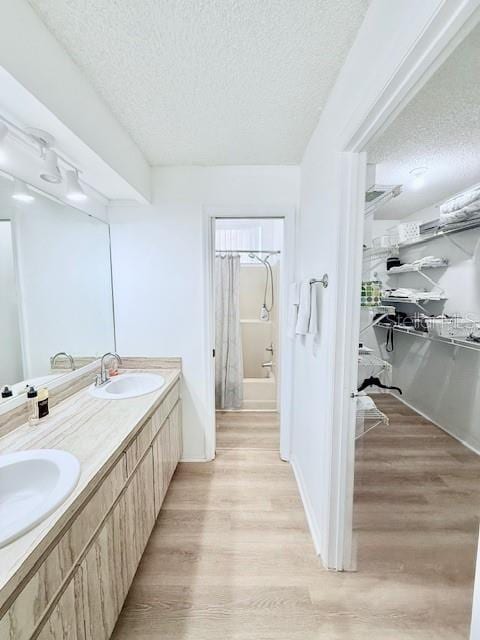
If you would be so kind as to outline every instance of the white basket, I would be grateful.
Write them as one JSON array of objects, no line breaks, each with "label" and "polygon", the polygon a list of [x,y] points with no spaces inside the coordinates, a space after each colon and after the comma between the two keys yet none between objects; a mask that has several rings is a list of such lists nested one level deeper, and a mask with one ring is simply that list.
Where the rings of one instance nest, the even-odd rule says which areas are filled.
[{"label": "white basket", "polygon": [[420,224],[417,222],[410,222],[408,223],[403,223],[397,226],[398,232],[398,237],[400,243],[406,242],[418,239],[420,235]]}]

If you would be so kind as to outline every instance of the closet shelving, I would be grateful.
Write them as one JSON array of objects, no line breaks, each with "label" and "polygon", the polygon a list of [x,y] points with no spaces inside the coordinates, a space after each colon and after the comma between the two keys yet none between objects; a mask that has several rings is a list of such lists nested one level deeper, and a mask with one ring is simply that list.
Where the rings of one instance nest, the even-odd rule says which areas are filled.
[{"label": "closet shelving", "polygon": [[359,367],[369,368],[372,372],[371,375],[377,376],[381,373],[385,371],[391,372],[391,364],[372,353],[368,354],[359,354],[358,359],[358,363]]},{"label": "closet shelving", "polygon": [[357,397],[356,426],[356,433],[355,440],[360,438],[373,429],[381,424],[388,426],[389,424],[389,418],[374,405],[373,401],[371,401],[374,406],[370,407],[362,407],[359,401],[361,399]]},{"label": "closet shelving", "polygon": [[361,309],[366,310],[370,313],[369,314],[372,319],[369,324],[364,327],[360,328],[360,334],[381,322],[386,316],[391,315],[395,313],[395,307],[391,305],[378,305],[376,306],[362,306]]},{"label": "closet shelving", "polygon": [[420,237],[410,241],[399,244],[398,247],[400,249],[417,245],[418,244],[427,243],[433,240],[454,234],[480,227],[480,217],[460,224],[452,228],[438,228],[435,232],[428,234],[422,234]]},{"label": "closet shelving", "polygon": [[476,351],[480,351],[480,343],[476,343],[462,338],[457,338],[434,336],[426,332],[418,331],[412,328],[395,325],[393,326],[381,323],[376,326],[383,329],[388,329],[392,328],[396,332],[407,334],[416,337],[435,342],[439,342]]},{"label": "closet shelving", "polygon": [[364,259],[371,259],[385,257],[389,257],[393,251],[395,247],[370,247],[368,248],[364,248],[363,255]]},{"label": "closet shelving", "polygon": [[374,247],[364,248],[364,258],[377,257],[383,256],[388,257],[395,251],[400,249],[407,248],[420,244],[427,243],[436,239],[455,234],[480,227],[480,216],[472,220],[460,223],[454,227],[446,228],[437,228],[436,232],[422,234],[416,239],[393,244],[389,247]]},{"label": "closet shelving", "polygon": [[409,304],[416,304],[420,302],[438,302],[443,301],[448,299],[444,295],[437,298],[424,297],[420,296],[416,297],[392,297],[388,296],[384,298],[383,297],[383,301],[388,302],[401,303],[401,302]]},{"label": "closet shelving", "polygon": [[[400,275],[404,273],[418,273],[425,277],[427,275],[423,272],[430,269],[444,268],[448,268],[448,264],[440,264],[442,265],[421,266],[419,267],[413,266],[409,268],[405,269],[402,267],[392,267],[388,272],[388,274],[396,275]],[[432,283],[436,284],[433,280]]]},{"label": "closet shelving", "polygon": [[[438,294],[440,300],[446,300],[445,291],[438,283],[425,273],[425,269],[448,268],[448,260],[445,263],[437,265],[426,266],[420,265],[411,265],[411,267],[406,269],[402,267],[393,267],[388,271],[388,275],[394,275],[399,276],[403,274],[416,273],[424,279],[437,290],[435,294]],[[425,302],[428,301],[438,301],[434,298],[428,297],[423,298],[419,296],[414,297],[409,300],[421,301]],[[398,301],[394,297],[393,300]]]}]

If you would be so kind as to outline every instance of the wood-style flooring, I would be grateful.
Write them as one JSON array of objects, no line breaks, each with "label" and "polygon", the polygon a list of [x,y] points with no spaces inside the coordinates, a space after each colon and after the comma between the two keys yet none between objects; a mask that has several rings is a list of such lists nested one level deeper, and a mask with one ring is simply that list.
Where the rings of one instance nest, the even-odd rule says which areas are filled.
[{"label": "wood-style flooring", "polygon": [[182,463],[178,468],[113,635],[114,640],[434,640],[468,640],[480,490],[480,458],[390,396],[376,396],[377,404],[391,416],[391,427],[374,430],[357,444],[355,526],[358,545],[358,573],[335,573],[324,570],[316,557],[291,468],[278,457],[278,421],[275,413],[218,413],[217,459],[210,463]]}]

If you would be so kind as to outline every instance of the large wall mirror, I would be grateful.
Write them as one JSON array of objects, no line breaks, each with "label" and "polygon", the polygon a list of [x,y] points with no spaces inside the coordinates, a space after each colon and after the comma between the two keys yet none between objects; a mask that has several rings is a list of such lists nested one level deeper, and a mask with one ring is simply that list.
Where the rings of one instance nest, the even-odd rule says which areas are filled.
[{"label": "large wall mirror", "polygon": [[[15,185],[11,178],[2,173],[0,177],[0,383],[5,401],[24,392],[27,385],[44,386],[60,376],[104,353],[115,349],[109,234],[108,224],[103,221],[32,189],[27,192],[32,200],[24,201],[12,198]],[[52,363],[52,359],[59,351],[73,356],[74,364],[65,355],[59,355]]]}]

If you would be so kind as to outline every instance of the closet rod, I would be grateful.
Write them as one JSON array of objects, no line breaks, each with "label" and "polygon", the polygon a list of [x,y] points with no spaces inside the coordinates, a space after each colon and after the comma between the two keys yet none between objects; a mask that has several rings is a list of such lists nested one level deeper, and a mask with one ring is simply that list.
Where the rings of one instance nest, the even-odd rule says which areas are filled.
[{"label": "closet rod", "polygon": [[215,252],[218,253],[253,253],[251,254],[260,253],[265,253],[273,255],[275,254],[279,254],[282,252],[278,250],[273,251],[267,250],[244,250],[226,249],[224,250],[220,249],[216,249]]}]

